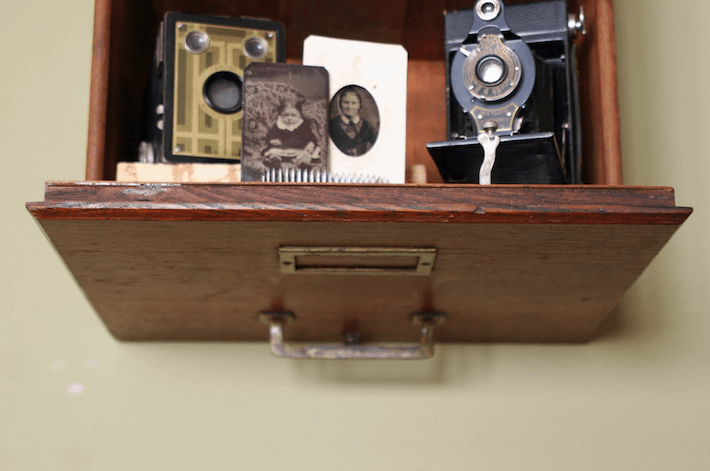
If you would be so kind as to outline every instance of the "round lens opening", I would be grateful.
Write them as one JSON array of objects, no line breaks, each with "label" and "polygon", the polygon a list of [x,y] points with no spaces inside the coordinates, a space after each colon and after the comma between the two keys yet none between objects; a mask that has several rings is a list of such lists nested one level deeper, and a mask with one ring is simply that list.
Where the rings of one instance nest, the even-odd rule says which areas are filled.
[{"label": "round lens opening", "polygon": [[225,114],[231,114],[241,110],[242,94],[242,81],[236,74],[225,71],[220,71],[210,76],[205,82],[203,89],[204,99],[209,106],[216,111]]},{"label": "round lens opening", "polygon": [[201,31],[192,31],[186,35],[184,40],[184,44],[187,50],[195,54],[200,54],[206,52],[209,48],[209,38],[205,32]]},{"label": "round lens opening", "polygon": [[247,55],[251,58],[256,60],[263,59],[267,55],[268,51],[268,46],[266,42],[263,38],[257,37],[252,37],[247,40],[244,45],[244,50]]},{"label": "round lens opening", "polygon": [[501,82],[505,76],[506,72],[506,67],[504,62],[499,57],[493,56],[482,58],[477,67],[476,73],[480,81],[487,85],[492,86]]}]

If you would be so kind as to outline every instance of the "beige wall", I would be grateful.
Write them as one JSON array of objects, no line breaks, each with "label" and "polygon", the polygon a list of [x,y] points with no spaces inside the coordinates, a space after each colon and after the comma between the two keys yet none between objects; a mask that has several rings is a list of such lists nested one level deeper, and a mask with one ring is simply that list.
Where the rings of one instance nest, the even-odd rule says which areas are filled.
[{"label": "beige wall", "polygon": [[616,0],[616,12],[625,178],[628,184],[675,186],[678,205],[695,206],[695,213],[625,297],[605,337],[586,346],[538,346],[482,345],[441,347],[435,360],[416,364],[291,362],[269,357],[265,345],[225,344],[120,344],[111,338],[24,207],[24,202],[41,200],[45,180],[79,180],[83,178],[93,11],[91,0],[61,2],[8,0],[0,3],[0,140],[2,147],[0,250],[0,470],[197,470],[325,469],[460,470],[702,470],[710,468],[710,318],[709,195],[710,160],[707,156],[710,58],[706,50],[710,3],[705,0]]}]

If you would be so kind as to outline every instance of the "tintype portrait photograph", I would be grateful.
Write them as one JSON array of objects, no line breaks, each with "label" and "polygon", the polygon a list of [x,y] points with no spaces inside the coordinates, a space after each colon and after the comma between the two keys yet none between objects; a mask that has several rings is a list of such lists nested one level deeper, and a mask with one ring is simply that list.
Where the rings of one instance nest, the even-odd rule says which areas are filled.
[{"label": "tintype portrait photograph", "polygon": [[254,63],[248,67],[245,73],[243,119],[242,181],[262,181],[267,173],[308,172],[328,172],[328,73],[324,68],[290,64]]},{"label": "tintype portrait photograph", "polygon": [[380,122],[378,107],[372,95],[365,89],[357,85],[347,85],[339,90],[332,99],[330,105],[330,137],[337,148],[346,155],[352,157],[358,157],[367,153],[375,143],[379,134]]}]

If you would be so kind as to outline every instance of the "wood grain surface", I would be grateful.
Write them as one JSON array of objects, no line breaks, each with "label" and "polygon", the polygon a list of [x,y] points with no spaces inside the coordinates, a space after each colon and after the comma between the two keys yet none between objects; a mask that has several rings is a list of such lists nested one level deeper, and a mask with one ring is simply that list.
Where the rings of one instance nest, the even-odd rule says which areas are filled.
[{"label": "wood grain surface", "polygon": [[[267,328],[256,319],[262,310],[290,310],[298,317],[286,330],[287,339],[303,341],[340,341],[345,330],[359,330],[364,342],[415,341],[418,333],[407,320],[412,313],[423,311],[444,311],[449,320],[436,334],[440,342],[575,342],[587,340],[632,283],[678,227],[673,225],[475,224],[204,221],[58,220],[42,219],[42,227],[112,334],[121,340],[267,340]],[[280,274],[277,249],[281,246],[374,247],[437,248],[438,254],[430,277],[285,275]]]},{"label": "wood grain surface", "polygon": [[691,209],[674,207],[673,189],[668,188],[642,187],[539,186],[415,185],[270,184],[250,183],[224,185],[178,184],[51,183],[46,187],[45,202],[28,204],[28,209],[39,219],[92,219],[294,221],[476,223],[563,224],[663,224],[678,225],[687,218]]},{"label": "wood grain surface", "polygon": [[[300,318],[286,333],[300,340],[337,341],[345,328],[360,330],[365,341],[398,341],[416,339],[416,330],[408,326],[408,315],[420,311],[443,311],[451,318],[439,335],[444,342],[505,341],[528,342],[567,342],[587,340],[599,323],[613,309],[622,295],[692,210],[675,207],[670,188],[562,186],[512,187],[457,185],[374,185],[234,184],[230,185],[85,183],[49,183],[44,202],[27,204],[111,332],[119,339],[150,340],[265,340],[267,330],[256,320],[260,310],[292,310]],[[436,248],[438,253],[433,272],[429,277],[321,275],[284,275],[279,272],[278,249],[282,246]]]},{"label": "wood grain surface", "polygon": [[[583,181],[616,185],[623,184],[622,171],[617,75],[613,5],[613,0],[573,0],[569,3],[576,11],[583,5],[587,21],[587,35],[577,40],[578,51],[577,55],[579,72],[580,94],[580,105],[582,120],[583,150]],[[605,158],[595,158],[601,155]]]},{"label": "wood grain surface", "polygon": [[86,178],[90,180],[102,180],[104,176],[104,157],[105,153],[108,97],[109,93],[108,85],[111,25],[111,1],[98,0],[95,5],[94,20],[94,28],[89,105],[90,115],[88,130],[86,171]]}]

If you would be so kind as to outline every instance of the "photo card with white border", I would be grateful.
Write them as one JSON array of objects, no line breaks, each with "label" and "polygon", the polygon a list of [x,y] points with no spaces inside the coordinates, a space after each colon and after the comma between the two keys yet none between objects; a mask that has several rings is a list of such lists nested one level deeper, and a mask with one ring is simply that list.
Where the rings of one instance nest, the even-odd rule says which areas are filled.
[{"label": "photo card with white border", "polygon": [[400,45],[331,38],[311,35],[304,41],[303,64],[324,67],[330,75],[330,100],[329,114],[330,144],[329,171],[334,174],[359,175],[373,175],[388,183],[404,183],[406,162],[406,112],[408,52]]}]

